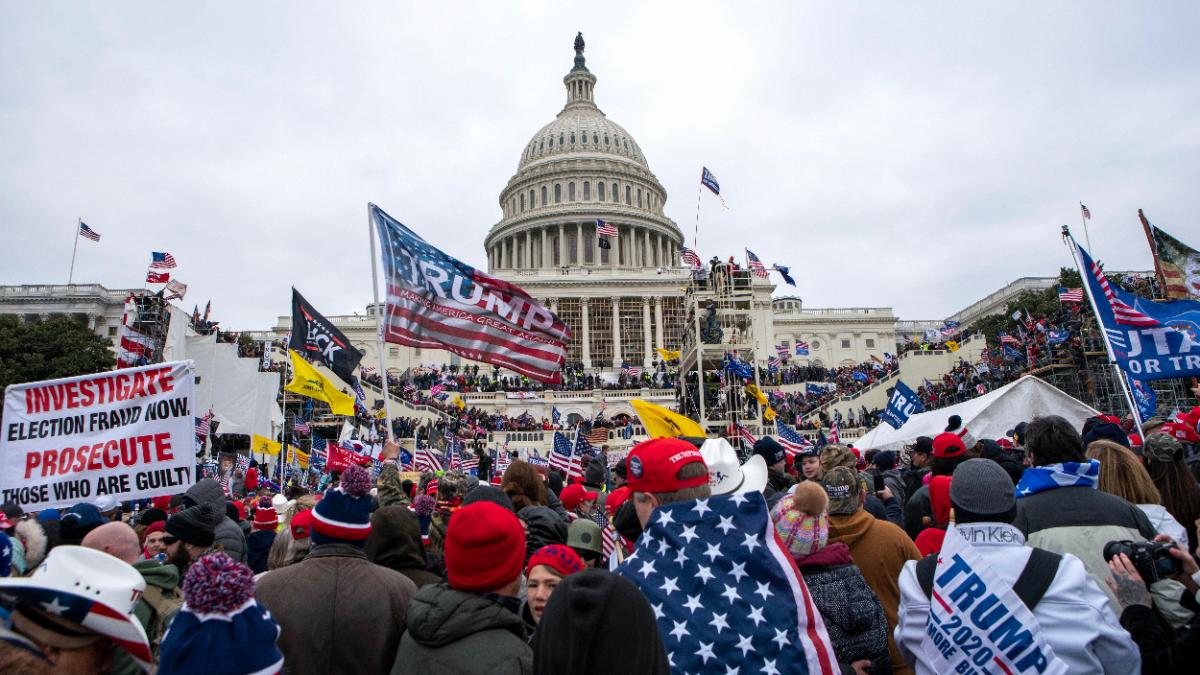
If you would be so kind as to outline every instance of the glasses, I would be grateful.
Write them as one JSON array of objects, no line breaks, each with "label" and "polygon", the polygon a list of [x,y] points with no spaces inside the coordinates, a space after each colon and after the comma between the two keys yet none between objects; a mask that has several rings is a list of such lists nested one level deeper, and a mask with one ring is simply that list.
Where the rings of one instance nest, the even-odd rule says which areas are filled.
[{"label": "glasses", "polygon": [[161,539],[162,544],[167,545],[171,545],[181,540],[178,537],[170,535],[164,535]]}]

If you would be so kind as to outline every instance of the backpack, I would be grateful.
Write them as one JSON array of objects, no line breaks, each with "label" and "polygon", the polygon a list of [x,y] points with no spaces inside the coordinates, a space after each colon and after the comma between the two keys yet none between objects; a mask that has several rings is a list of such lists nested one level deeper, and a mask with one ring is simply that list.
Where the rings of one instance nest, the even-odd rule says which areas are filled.
[{"label": "backpack", "polygon": [[[1031,549],[1031,554],[1024,568],[1013,585],[1013,590],[1031,612],[1044,595],[1055,578],[1062,555],[1037,547]],[[919,585],[927,598],[931,598],[937,558],[937,554],[931,554],[917,561],[916,572]]]},{"label": "backpack", "polygon": [[184,602],[182,595],[177,588],[166,591],[159,587],[151,585],[147,585],[141,597],[141,601],[145,602],[152,612],[147,623],[147,634],[153,654],[157,656],[160,644],[171,621]]}]

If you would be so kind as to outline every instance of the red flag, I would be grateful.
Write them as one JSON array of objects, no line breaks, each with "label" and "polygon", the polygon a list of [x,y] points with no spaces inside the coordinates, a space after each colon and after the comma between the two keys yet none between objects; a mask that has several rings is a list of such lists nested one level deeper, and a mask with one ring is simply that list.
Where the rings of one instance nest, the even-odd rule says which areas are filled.
[{"label": "red flag", "polygon": [[152,269],[147,271],[146,283],[166,284],[170,279],[170,275],[169,272],[159,272]]}]

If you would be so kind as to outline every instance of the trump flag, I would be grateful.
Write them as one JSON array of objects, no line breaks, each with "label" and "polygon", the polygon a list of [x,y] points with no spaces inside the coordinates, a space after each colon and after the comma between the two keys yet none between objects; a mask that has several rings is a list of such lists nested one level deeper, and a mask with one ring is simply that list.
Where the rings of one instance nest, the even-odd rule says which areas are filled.
[{"label": "trump flag", "polygon": [[521,288],[487,274],[451,257],[428,243],[372,203],[368,209],[378,234],[387,289],[385,339],[391,343],[434,349],[444,349],[462,357],[506,368],[542,382],[555,383],[561,381],[561,368],[566,358],[566,344],[571,335],[565,323]]}]

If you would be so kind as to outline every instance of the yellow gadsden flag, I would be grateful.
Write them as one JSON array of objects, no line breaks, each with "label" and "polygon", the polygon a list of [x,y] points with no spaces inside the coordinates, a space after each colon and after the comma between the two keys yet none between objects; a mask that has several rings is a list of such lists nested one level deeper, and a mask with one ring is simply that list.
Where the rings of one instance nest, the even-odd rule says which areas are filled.
[{"label": "yellow gadsden flag", "polygon": [[763,405],[768,405],[768,397],[762,392],[758,386],[752,383],[745,384],[745,392]]},{"label": "yellow gadsden flag", "polygon": [[282,448],[282,444],[257,434],[252,435],[251,454],[258,453],[273,456],[278,456]]},{"label": "yellow gadsden flag", "polygon": [[960,347],[959,343],[955,341],[951,340],[952,341],[946,341],[945,345],[946,345],[947,349],[952,353],[957,351]]},{"label": "yellow gadsden flag", "polygon": [[681,358],[682,351],[676,350],[669,350],[662,348],[655,348],[656,351],[665,362],[675,361]]},{"label": "yellow gadsden flag", "polygon": [[772,407],[769,406],[764,409],[763,414],[764,418],[767,422],[771,422],[775,420],[777,416],[777,414]]},{"label": "yellow gadsden flag", "polygon": [[293,371],[293,378],[283,389],[302,395],[329,403],[333,414],[351,416],[355,414],[354,399],[351,395],[343,393],[332,383],[293,350],[289,350]]},{"label": "yellow gadsden flag", "polygon": [[652,438],[690,436],[703,438],[707,435],[704,429],[694,421],[680,414],[657,405],[640,400],[634,399],[629,401],[645,427],[648,436]]},{"label": "yellow gadsden flag", "polygon": [[301,469],[308,469],[310,460],[309,454],[293,446],[288,445],[287,463],[298,463]]}]

